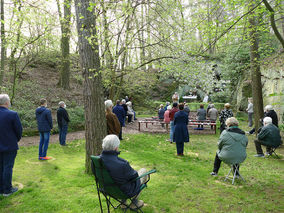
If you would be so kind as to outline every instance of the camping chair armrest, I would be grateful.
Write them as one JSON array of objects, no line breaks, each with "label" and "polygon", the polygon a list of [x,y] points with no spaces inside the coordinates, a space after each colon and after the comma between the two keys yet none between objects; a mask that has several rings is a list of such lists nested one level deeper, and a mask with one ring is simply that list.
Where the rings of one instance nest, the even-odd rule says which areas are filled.
[{"label": "camping chair armrest", "polygon": [[157,170],[153,169],[149,171],[134,179],[136,180],[141,179],[143,177],[156,172],[156,171]]}]

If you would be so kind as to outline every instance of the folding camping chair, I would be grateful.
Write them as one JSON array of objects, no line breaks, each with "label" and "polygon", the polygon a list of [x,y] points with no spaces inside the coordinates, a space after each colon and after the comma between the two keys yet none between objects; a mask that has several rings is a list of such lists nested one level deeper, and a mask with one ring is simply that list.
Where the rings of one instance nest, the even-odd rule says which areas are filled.
[{"label": "folding camping chair", "polygon": [[[100,193],[102,193],[103,194],[105,198],[107,203],[108,213],[110,212],[110,205],[115,209],[123,205],[127,207],[123,209],[125,213],[130,207],[131,203],[133,203],[138,208],[134,210],[136,210],[143,213],[142,209],[138,207],[134,201],[139,194],[139,193],[135,196],[131,198],[127,196],[122,192],[117,184],[115,184],[109,173],[105,167],[100,156],[91,156],[92,164],[92,171],[95,177],[96,184],[99,201],[100,205],[101,213],[103,213],[102,202],[101,203]],[[133,180],[134,181],[148,175],[149,178],[148,179],[145,183],[140,186],[140,191],[144,189],[147,185],[145,184],[150,180],[150,176],[149,174],[155,173],[157,171],[155,170],[151,170],[146,173],[140,176]],[[120,203],[118,205],[114,205],[111,201],[111,198],[115,200]],[[125,203],[128,199],[131,201],[130,204]]]},{"label": "folding camping chair", "polygon": [[[245,183],[245,180],[241,175],[239,171],[239,164],[231,164],[230,166],[230,170],[228,174],[225,178],[225,181],[229,179],[232,180],[232,184],[234,184],[235,179],[240,177]],[[230,177],[230,175],[232,172],[232,177]]]}]

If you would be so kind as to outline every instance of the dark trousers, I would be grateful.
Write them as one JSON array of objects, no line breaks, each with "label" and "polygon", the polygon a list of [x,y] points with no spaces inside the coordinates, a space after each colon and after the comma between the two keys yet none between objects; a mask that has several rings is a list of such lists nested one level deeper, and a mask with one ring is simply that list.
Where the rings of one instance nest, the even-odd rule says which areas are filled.
[{"label": "dark trousers", "polygon": [[62,126],[58,126],[59,128],[59,139],[60,145],[66,145],[66,138],[68,127],[68,125],[64,125]]},{"label": "dark trousers", "polygon": [[12,178],[13,168],[16,156],[17,155],[17,151],[12,151],[8,152],[0,152],[0,193],[9,193],[12,187]]},{"label": "dark trousers", "polygon": [[226,129],[226,125],[221,123],[220,128],[220,135],[223,131],[224,130]]},{"label": "dark trousers", "polygon": [[119,139],[122,140],[122,124],[120,124],[120,128]]},{"label": "dark trousers", "polygon": [[[261,147],[262,144],[260,140],[254,140],[255,145],[257,153],[258,154],[263,154],[263,151]],[[266,147],[266,152],[271,154],[272,150],[271,151],[271,147],[267,146]]]},{"label": "dark trousers", "polygon": [[[219,169],[221,165],[222,160],[220,160],[217,154],[216,154],[214,162],[214,165],[213,172],[218,173]],[[235,173],[236,168],[237,168],[239,172],[239,164],[235,164],[233,168],[233,169]],[[237,175],[239,175],[238,171],[236,174]]]},{"label": "dark trousers", "polygon": [[184,150],[184,142],[180,143],[176,142],[177,155],[178,154],[183,154]]},{"label": "dark trousers", "polygon": [[129,124],[132,120],[132,115],[128,115],[128,122]]}]

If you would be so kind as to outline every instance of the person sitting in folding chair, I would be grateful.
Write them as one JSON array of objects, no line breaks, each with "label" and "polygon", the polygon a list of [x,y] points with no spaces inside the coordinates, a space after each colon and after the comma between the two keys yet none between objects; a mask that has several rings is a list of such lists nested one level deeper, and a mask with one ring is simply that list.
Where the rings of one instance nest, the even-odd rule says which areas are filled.
[{"label": "person sitting in folding chair", "polygon": [[137,196],[140,192],[140,186],[146,182],[148,178],[148,175],[136,180],[137,181],[131,181],[147,172],[145,168],[140,169],[137,173],[130,165],[128,161],[118,157],[120,153],[118,150],[120,143],[119,138],[115,135],[107,135],[103,140],[102,146],[103,150],[100,156],[102,160],[104,165],[109,172],[111,177],[121,190],[123,192],[130,198],[136,196],[136,198],[131,202],[135,202],[130,205],[130,208],[133,209],[141,208],[144,204],[143,200],[138,200],[138,196]]},{"label": "person sitting in folding chair", "polygon": [[236,175],[239,176],[239,164],[243,162],[246,158],[246,147],[248,143],[248,139],[246,136],[244,131],[238,128],[239,123],[237,119],[233,117],[231,117],[226,120],[226,125],[228,128],[224,130],[220,136],[218,143],[218,150],[215,157],[213,172],[209,173],[213,176],[217,176],[221,163],[223,160],[226,164],[233,165],[235,171],[237,169]]},{"label": "person sitting in folding chair", "polygon": [[273,153],[273,149],[279,147],[282,143],[282,142],[279,129],[272,123],[272,118],[270,117],[265,117],[263,120],[263,122],[264,126],[260,129],[258,134],[257,136],[257,140],[254,140],[257,153],[257,154],[253,156],[258,157],[264,157],[264,154],[262,149],[261,146],[262,145],[266,146],[266,155],[270,155]]}]

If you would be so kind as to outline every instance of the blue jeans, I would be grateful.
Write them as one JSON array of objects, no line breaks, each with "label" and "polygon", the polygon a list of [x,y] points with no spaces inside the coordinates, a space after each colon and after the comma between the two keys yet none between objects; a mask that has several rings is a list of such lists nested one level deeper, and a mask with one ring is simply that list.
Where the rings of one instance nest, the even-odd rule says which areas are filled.
[{"label": "blue jeans", "polygon": [[64,125],[60,127],[59,125],[59,139],[60,145],[66,145],[66,138],[68,127],[68,125]]},{"label": "blue jeans", "polygon": [[9,193],[12,187],[12,178],[13,168],[16,156],[17,155],[17,151],[12,151],[8,152],[0,152],[0,193]]},{"label": "blue jeans", "polygon": [[40,132],[40,136],[39,151],[39,157],[46,157],[48,146],[49,144],[50,132]]},{"label": "blue jeans", "polygon": [[170,121],[170,141],[173,142],[173,136],[175,128],[174,121]]}]

